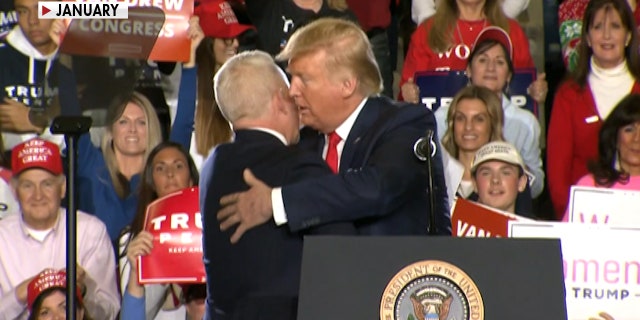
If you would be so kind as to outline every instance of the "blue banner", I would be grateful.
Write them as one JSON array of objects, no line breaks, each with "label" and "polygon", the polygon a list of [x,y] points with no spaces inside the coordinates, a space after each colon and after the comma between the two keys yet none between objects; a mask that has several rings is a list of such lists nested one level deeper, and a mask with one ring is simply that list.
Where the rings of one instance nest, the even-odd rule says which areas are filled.
[{"label": "blue banner", "polygon": [[[462,88],[468,84],[469,80],[463,71],[434,71],[432,72],[418,72],[415,76],[415,82],[420,90],[420,101],[433,111],[437,110],[441,106],[448,106],[457,92]],[[514,105],[529,110],[537,117],[538,115],[538,107],[536,102],[527,93],[527,88],[536,78],[536,70],[532,68],[517,69],[511,79],[508,91],[510,99]]]}]

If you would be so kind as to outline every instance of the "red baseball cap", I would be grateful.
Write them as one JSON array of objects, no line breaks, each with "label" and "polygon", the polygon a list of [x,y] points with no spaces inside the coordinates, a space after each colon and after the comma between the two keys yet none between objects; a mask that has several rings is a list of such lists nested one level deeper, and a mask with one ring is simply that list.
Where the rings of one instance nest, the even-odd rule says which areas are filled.
[{"label": "red baseball cap", "polygon": [[253,26],[239,24],[238,20],[229,3],[225,1],[215,0],[213,1],[202,1],[194,10],[194,14],[198,16],[200,25],[205,35],[206,36],[214,38],[234,38],[246,31],[253,28]]},{"label": "red baseball cap", "polygon": [[38,138],[34,138],[17,145],[12,150],[12,171],[16,176],[28,169],[37,168],[43,169],[48,171],[55,175],[59,175],[63,173],[62,161],[58,145],[52,142]]},{"label": "red baseball cap", "polygon": [[[44,291],[51,288],[66,288],[66,272],[62,270],[58,271],[51,269],[46,269],[39,274],[30,281],[27,288],[27,306],[29,311],[32,311],[33,305],[38,296]],[[79,288],[77,288],[77,297],[80,303],[82,303],[82,296]]]},{"label": "red baseball cap", "polygon": [[513,59],[513,47],[511,39],[507,32],[503,29],[499,27],[493,26],[488,26],[481,31],[478,35],[474,43],[473,48],[475,48],[477,44],[485,40],[493,40],[498,42],[503,45],[506,49],[508,53],[510,59]]}]

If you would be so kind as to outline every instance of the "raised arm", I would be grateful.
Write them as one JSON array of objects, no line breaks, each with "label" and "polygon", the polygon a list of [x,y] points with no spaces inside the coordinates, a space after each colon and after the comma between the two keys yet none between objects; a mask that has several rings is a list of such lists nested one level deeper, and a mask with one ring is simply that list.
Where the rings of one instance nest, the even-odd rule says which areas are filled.
[{"label": "raised arm", "polygon": [[176,117],[173,124],[170,135],[170,140],[179,143],[187,150],[189,150],[191,141],[191,136],[193,129],[195,108],[196,104],[196,76],[197,74],[195,62],[196,49],[204,37],[204,34],[199,25],[199,18],[196,16],[190,18],[189,24],[188,35],[191,40],[190,57],[190,61],[183,65],[179,89]]}]

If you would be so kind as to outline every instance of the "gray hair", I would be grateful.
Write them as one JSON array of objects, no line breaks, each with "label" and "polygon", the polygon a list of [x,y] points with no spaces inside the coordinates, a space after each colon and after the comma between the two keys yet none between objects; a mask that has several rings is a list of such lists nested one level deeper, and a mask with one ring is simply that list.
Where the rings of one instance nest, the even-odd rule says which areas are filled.
[{"label": "gray hair", "polygon": [[216,102],[225,118],[232,123],[242,118],[256,119],[260,117],[266,112],[271,99],[276,91],[282,88],[282,82],[288,82],[283,72],[275,63],[272,57],[264,52],[255,50],[240,53],[225,62],[214,78],[214,89]]}]

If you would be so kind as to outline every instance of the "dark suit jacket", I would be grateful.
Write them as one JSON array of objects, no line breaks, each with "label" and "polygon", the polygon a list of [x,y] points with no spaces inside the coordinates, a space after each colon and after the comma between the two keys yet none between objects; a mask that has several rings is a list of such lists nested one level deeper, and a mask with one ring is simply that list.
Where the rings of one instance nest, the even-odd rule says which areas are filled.
[{"label": "dark suit jacket", "polygon": [[[346,140],[340,160],[339,175],[332,175],[283,186],[282,193],[289,226],[293,231],[316,225],[339,221],[354,221],[359,233],[369,235],[414,235],[427,234],[429,210],[429,197],[427,193],[427,170],[425,164],[417,159],[413,151],[413,145],[429,129],[436,131],[436,123],[433,113],[423,106],[398,103],[383,97],[370,97],[357,118]],[[433,159],[435,211],[437,234],[451,235],[451,226],[442,161],[439,149]],[[304,129],[300,145],[321,154],[325,142],[322,134]]]},{"label": "dark suit jacket", "polygon": [[[200,205],[203,221],[203,245],[208,294],[207,305],[208,319],[259,319],[271,319],[278,320],[295,319],[296,313],[303,244],[302,233],[291,232],[287,226],[277,227],[273,221],[247,231],[237,244],[232,245],[229,240],[233,230],[221,232],[216,217],[221,196],[248,189],[243,179],[243,169],[248,168],[260,179],[272,186],[287,184],[318,176],[331,174],[330,170],[317,154],[309,152],[301,152],[297,146],[286,146],[274,136],[266,132],[254,130],[238,130],[234,142],[218,146],[207,159],[202,169],[200,184]],[[326,225],[315,229],[313,233],[340,234],[356,234],[351,223]]]}]

